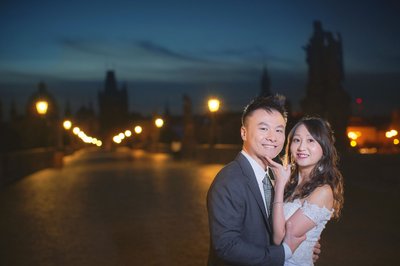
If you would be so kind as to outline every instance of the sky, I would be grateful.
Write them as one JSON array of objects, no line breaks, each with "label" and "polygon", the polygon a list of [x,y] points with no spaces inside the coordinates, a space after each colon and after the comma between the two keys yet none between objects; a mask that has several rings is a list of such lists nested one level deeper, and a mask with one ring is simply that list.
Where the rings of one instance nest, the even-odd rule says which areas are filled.
[{"label": "sky", "polygon": [[0,5],[0,98],[6,114],[12,101],[17,102],[19,113],[23,111],[29,96],[35,92],[40,81],[46,82],[48,90],[53,94],[62,109],[68,101],[74,110],[83,105],[92,105],[96,110],[98,92],[104,89],[104,81],[107,70],[114,70],[120,87],[125,84],[128,90],[130,111],[146,114],[163,112],[167,105],[172,114],[180,114],[182,110],[182,95],[187,94],[192,100],[195,113],[205,112],[208,97],[213,96],[221,98],[221,110],[241,110],[248,101],[259,94],[262,69],[266,66],[271,80],[272,92],[285,94],[293,105],[294,110],[300,110],[299,103],[304,96],[307,79],[306,55],[304,50],[313,32],[313,20],[320,20],[324,30],[342,34],[345,78],[343,86],[353,99],[362,98],[365,114],[388,114],[400,105],[400,6],[396,1],[329,1],[268,1],[246,0],[182,1],[154,0],[140,1],[127,0],[101,1],[56,1],[1,0]]}]

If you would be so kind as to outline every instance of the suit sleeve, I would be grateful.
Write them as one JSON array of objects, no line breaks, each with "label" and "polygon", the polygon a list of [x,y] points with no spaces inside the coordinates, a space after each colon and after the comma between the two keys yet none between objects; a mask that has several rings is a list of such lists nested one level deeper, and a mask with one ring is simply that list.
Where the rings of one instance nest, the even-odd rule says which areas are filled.
[{"label": "suit sleeve", "polygon": [[243,227],[246,210],[243,188],[243,184],[234,184],[222,181],[213,183],[208,193],[207,201],[209,216],[209,222],[212,245],[217,256],[225,261],[235,264],[246,265],[282,265],[284,258],[284,251],[282,246],[274,246],[268,245],[262,246],[258,246],[244,239],[243,235]]}]

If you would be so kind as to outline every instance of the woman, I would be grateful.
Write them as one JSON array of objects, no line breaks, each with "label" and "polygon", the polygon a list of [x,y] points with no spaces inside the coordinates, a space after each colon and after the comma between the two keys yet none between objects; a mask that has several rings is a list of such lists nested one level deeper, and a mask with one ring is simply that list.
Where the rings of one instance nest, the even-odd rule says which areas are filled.
[{"label": "woman", "polygon": [[289,134],[284,167],[268,158],[266,159],[275,177],[275,192],[273,204],[273,224],[274,232],[273,236],[275,244],[281,244],[285,234],[285,223],[290,221],[297,236],[306,235],[306,239],[294,252],[292,257],[284,265],[313,265],[313,248],[326,224],[332,218],[338,218],[343,205],[343,178],[337,167],[338,157],[334,142],[334,137],[329,123],[319,118],[304,118],[293,127]]}]

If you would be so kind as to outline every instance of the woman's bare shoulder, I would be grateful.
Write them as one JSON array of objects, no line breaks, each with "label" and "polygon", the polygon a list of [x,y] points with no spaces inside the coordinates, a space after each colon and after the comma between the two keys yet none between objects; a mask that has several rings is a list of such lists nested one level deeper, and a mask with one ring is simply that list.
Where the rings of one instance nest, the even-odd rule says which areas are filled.
[{"label": "woman's bare shoulder", "polygon": [[318,205],[320,207],[324,207],[330,210],[333,206],[333,199],[334,201],[332,188],[328,185],[327,184],[322,186],[318,187],[311,193],[307,199],[308,202],[311,203]]}]

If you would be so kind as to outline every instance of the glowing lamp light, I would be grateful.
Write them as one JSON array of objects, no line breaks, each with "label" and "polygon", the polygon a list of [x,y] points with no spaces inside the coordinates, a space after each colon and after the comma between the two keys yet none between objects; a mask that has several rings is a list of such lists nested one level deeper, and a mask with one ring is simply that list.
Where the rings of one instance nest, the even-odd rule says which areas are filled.
[{"label": "glowing lamp light", "polygon": [[72,125],[72,122],[69,120],[65,120],[63,123],[63,125],[64,129],[68,130],[71,129]]},{"label": "glowing lamp light", "polygon": [[86,136],[86,134],[82,131],[81,130],[78,134],[78,138],[79,137],[83,140]]},{"label": "glowing lamp light", "polygon": [[374,147],[370,148],[360,148],[359,151],[360,154],[374,154],[378,152],[378,149]]},{"label": "glowing lamp light", "polygon": [[113,137],[113,141],[118,144],[121,143],[121,140],[118,135]]},{"label": "glowing lamp light", "polygon": [[136,134],[140,134],[142,131],[142,127],[140,126],[135,126],[134,130]]},{"label": "glowing lamp light", "polygon": [[79,127],[74,127],[73,129],[73,133],[76,135],[78,135],[80,131],[81,131]]},{"label": "glowing lamp light", "polygon": [[124,134],[126,137],[130,137],[132,134],[133,133],[129,130],[126,130],[124,133]]},{"label": "glowing lamp light", "polygon": [[161,128],[162,127],[164,123],[163,119],[159,118],[158,117],[155,121],[155,123],[156,127]]},{"label": "glowing lamp light", "polygon": [[351,148],[352,147],[356,147],[357,146],[357,142],[354,140],[353,139],[350,143]]},{"label": "glowing lamp light", "polygon": [[208,100],[208,107],[211,113],[212,112],[217,112],[219,109],[220,105],[220,101],[218,99],[214,98]]},{"label": "glowing lamp light", "polygon": [[398,131],[393,129],[390,131],[392,136],[397,136],[398,135]]},{"label": "glowing lamp light", "polygon": [[354,140],[356,140],[362,135],[360,131],[349,131],[347,135],[349,139]]},{"label": "glowing lamp light", "polygon": [[48,107],[48,102],[46,101],[38,101],[36,104],[36,109],[38,113],[38,114],[43,115],[45,115],[47,113]]},{"label": "glowing lamp light", "polygon": [[393,129],[391,130],[386,132],[385,134],[386,138],[391,138],[398,135],[398,131]]},{"label": "glowing lamp light", "polygon": [[393,140],[393,144],[396,145],[400,144],[399,143],[399,138],[398,140],[397,138]]}]

